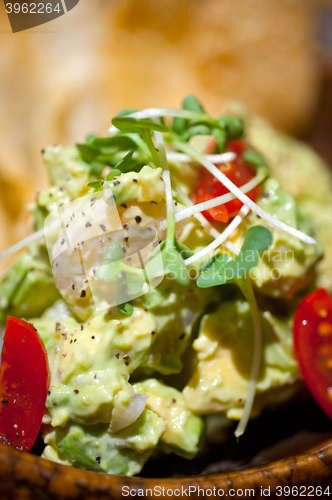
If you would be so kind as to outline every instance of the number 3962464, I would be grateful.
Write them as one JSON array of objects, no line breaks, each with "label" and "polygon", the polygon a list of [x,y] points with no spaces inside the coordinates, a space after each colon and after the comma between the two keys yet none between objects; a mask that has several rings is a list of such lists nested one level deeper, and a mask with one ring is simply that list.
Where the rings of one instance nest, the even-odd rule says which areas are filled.
[{"label": "number 3962464", "polygon": [[56,12],[60,14],[61,10],[60,3],[59,3],[54,6],[50,3],[25,3],[21,4],[16,2],[17,3],[6,3],[6,12],[9,14],[16,13],[16,14],[20,13],[27,14],[25,13],[36,14],[42,14]]}]

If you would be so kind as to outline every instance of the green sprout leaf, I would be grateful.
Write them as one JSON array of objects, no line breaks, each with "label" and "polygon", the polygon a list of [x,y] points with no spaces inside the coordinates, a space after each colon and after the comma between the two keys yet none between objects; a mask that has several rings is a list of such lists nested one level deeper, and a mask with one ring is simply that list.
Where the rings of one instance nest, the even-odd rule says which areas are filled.
[{"label": "green sprout leaf", "polygon": [[88,187],[94,188],[96,189],[101,188],[101,184],[102,180],[94,180],[96,181],[92,181],[87,184]]},{"label": "green sprout leaf", "polygon": [[111,172],[109,172],[105,179],[105,181],[111,181],[115,178],[114,177],[121,175],[121,171],[117,169],[114,168]]},{"label": "green sprout leaf", "polygon": [[223,153],[225,149],[225,145],[227,137],[227,134],[225,130],[223,129],[218,128],[214,128],[212,131],[212,134],[215,139],[216,139],[218,146],[218,151],[221,153]]},{"label": "green sprout leaf", "polygon": [[219,254],[213,262],[201,275],[198,279],[196,283],[199,288],[208,288],[213,286],[217,286],[221,284],[221,278],[223,274],[224,269],[227,263],[228,263],[233,259],[227,254]]},{"label": "green sprout leaf", "polygon": [[120,151],[126,151],[134,149],[137,149],[137,145],[133,139],[129,136],[124,134],[118,134],[112,137],[97,137],[91,142],[91,146],[99,149],[103,153],[109,153],[111,152],[110,148],[119,150]]},{"label": "green sprout leaf", "polygon": [[187,130],[183,135],[184,140],[188,140],[192,137],[198,135],[210,135],[211,133],[211,129],[209,126],[201,124],[197,124],[199,125],[194,125]]},{"label": "green sprout leaf", "polygon": [[125,173],[131,171],[136,171],[137,167],[141,168],[144,163],[140,162],[132,158],[134,151],[132,150],[133,151],[129,151],[123,159],[115,165],[115,169],[123,173]]},{"label": "green sprout leaf", "polygon": [[129,301],[122,304],[117,305],[118,310],[123,314],[129,316],[131,316],[134,310],[134,308],[131,302],[132,301]]},{"label": "green sprout leaf", "polygon": [[99,161],[93,161],[90,163],[91,173],[97,177],[99,177],[105,167],[105,163],[103,163]]},{"label": "green sprout leaf", "polygon": [[98,148],[96,148],[88,144],[81,144],[77,143],[76,146],[81,155],[81,157],[86,163],[90,164],[98,156],[99,152]]},{"label": "green sprout leaf", "polygon": [[197,281],[197,286],[201,288],[207,288],[211,286],[216,286],[246,278],[250,270],[258,265],[260,254],[269,248],[273,241],[273,237],[271,231],[264,226],[254,226],[247,231],[240,253],[234,260],[230,260],[229,256],[225,254],[219,255],[211,265],[201,275]]},{"label": "green sprout leaf", "polygon": [[196,97],[193,95],[187,95],[183,101],[182,105],[183,109],[199,113],[205,113],[205,111],[203,107]]},{"label": "green sprout leaf", "polygon": [[155,122],[149,119],[139,119],[128,117],[116,117],[112,119],[112,124],[121,131],[127,133],[141,133],[145,130],[149,130],[163,132],[167,132],[170,130],[166,126]]},{"label": "green sprout leaf", "polygon": [[257,152],[253,150],[248,150],[243,153],[243,157],[245,161],[246,161],[256,168],[256,169],[262,166],[266,166],[266,163],[263,157]]},{"label": "green sprout leaf", "polygon": [[235,116],[227,115],[221,115],[218,119],[219,126],[226,131],[228,140],[229,139],[236,139],[241,138],[244,132],[244,122],[239,118]]}]

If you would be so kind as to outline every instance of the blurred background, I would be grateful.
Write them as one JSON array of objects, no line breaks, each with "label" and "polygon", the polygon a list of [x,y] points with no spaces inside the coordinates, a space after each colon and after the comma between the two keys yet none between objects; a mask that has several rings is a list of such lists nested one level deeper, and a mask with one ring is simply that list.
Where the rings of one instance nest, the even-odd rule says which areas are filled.
[{"label": "blurred background", "polygon": [[[34,199],[35,191],[48,185],[39,150],[49,144],[80,142],[90,131],[105,135],[114,114],[124,107],[142,108],[180,105],[182,98],[189,93],[195,94],[212,115],[218,114],[228,100],[238,100],[283,131],[310,139],[319,148],[320,135],[331,115],[332,103],[326,108],[327,94],[332,96],[332,75],[329,64],[332,60],[332,1],[312,0],[121,0],[80,0],[79,4],[65,15],[47,24],[25,31],[12,34],[3,1],[0,6],[0,218],[1,229],[0,252],[29,232],[25,206]],[[332,156],[331,144],[326,146],[326,140],[322,146]]]}]

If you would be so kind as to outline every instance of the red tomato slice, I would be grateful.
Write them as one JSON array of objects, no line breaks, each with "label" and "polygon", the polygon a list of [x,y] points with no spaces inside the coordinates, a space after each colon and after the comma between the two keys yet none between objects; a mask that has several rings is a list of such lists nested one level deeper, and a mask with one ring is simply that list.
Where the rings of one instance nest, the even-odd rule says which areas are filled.
[{"label": "red tomato slice", "polygon": [[39,432],[43,415],[45,411],[45,405],[49,383],[49,370],[46,349],[38,333],[31,324],[18,318],[8,317],[5,332],[1,357],[0,380],[0,441],[9,444],[17,449],[29,451],[34,443]]},{"label": "red tomato slice", "polygon": [[[243,159],[242,155],[248,148],[247,143],[239,141],[230,141],[227,146],[226,151],[231,151],[236,153],[237,157],[226,166],[222,165],[218,167],[237,187],[244,185],[255,176],[255,171],[248,162]],[[213,199],[229,192],[207,169],[202,168],[200,180],[193,198],[194,204],[196,204]],[[202,212],[206,218],[222,222],[227,222],[230,216],[239,211],[243,204],[240,200],[235,199],[225,204]],[[255,202],[259,193],[259,185],[247,194]]]},{"label": "red tomato slice", "polygon": [[318,289],[307,296],[301,303],[297,310],[294,321],[294,344],[295,350],[303,378],[313,397],[326,414],[332,419],[332,300],[328,293],[323,289]]}]

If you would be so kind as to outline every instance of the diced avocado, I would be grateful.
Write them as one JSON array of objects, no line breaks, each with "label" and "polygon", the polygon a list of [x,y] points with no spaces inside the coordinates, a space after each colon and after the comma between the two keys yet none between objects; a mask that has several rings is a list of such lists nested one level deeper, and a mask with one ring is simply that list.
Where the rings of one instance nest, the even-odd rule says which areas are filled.
[{"label": "diced avocado", "polygon": [[4,320],[7,315],[29,318],[40,315],[58,299],[60,298],[59,292],[55,286],[50,266],[48,262],[48,257],[44,248],[40,246],[32,246],[27,252],[18,259],[9,272],[0,282],[0,307],[2,312],[1,316]]},{"label": "diced avocado", "polygon": [[149,410],[145,410],[136,422],[117,435],[111,436],[108,431],[108,424],[99,424],[91,426],[74,424],[70,421],[66,427],[51,428],[47,426],[44,432],[44,438],[46,445],[43,455],[46,459],[50,456],[58,462],[67,462],[72,465],[87,469],[114,474],[131,476],[140,472],[144,464],[152,453],[165,429],[165,425],[162,419]]},{"label": "diced avocado", "polygon": [[199,444],[204,425],[202,418],[196,415],[186,407],[182,393],[174,388],[160,382],[155,379],[149,379],[134,385],[134,390],[141,393],[149,395],[145,406],[160,416],[166,422],[166,430],[161,438],[160,447],[165,451],[169,453],[173,452],[186,458],[193,458],[198,451]]},{"label": "diced avocado", "polygon": [[[273,234],[273,243],[269,249],[263,253],[259,265],[252,271],[252,277],[255,285],[261,293],[277,298],[292,298],[296,293],[307,285],[314,278],[314,266],[322,257],[323,252],[321,245],[311,245],[304,243],[297,238],[269,224],[260,218],[255,213],[248,216],[240,227],[240,232],[237,241],[240,245],[247,230],[251,227],[257,225],[267,225]],[[264,183],[262,189],[262,196],[257,200],[257,204],[267,212],[286,224],[307,234],[314,236],[313,228],[308,219],[300,211],[294,199],[284,192],[275,179],[269,178]]]},{"label": "diced avocado", "polygon": [[[49,340],[45,342],[48,352],[51,371],[51,380],[50,393],[47,398],[46,405],[51,416],[52,426],[64,426],[68,420],[81,424],[93,425],[100,422],[106,423],[111,421],[115,395],[123,389],[133,392],[128,382],[130,375],[148,356],[155,337],[152,332],[156,332],[156,324],[151,314],[143,310],[136,308],[131,317],[124,317],[119,313],[111,319],[106,315],[100,313],[85,323],[80,324],[73,318],[68,318],[56,320],[50,318],[49,329]],[[46,334],[44,322],[44,329],[43,338]],[[40,323],[36,320],[37,329]]]},{"label": "diced avocado", "polygon": [[[249,304],[241,300],[223,302],[214,313],[203,316],[199,335],[192,345],[197,353],[198,364],[194,374],[183,392],[186,405],[192,410],[203,414],[226,411],[228,416],[234,418],[240,418],[247,393],[253,359],[254,337],[252,318]],[[263,395],[260,399],[256,398],[256,403],[253,410],[253,415],[259,413],[264,405],[270,390],[282,386],[293,383],[298,377],[297,365],[292,351],[291,338],[291,332],[268,312],[262,314],[262,355],[260,372],[256,388],[258,396]]]},{"label": "diced avocado", "polygon": [[212,289],[201,291],[194,282],[192,286],[186,287],[179,285],[173,280],[165,278],[161,284],[152,292],[143,296],[136,301],[153,314],[157,325],[155,342],[153,343],[150,356],[143,362],[141,366],[154,370],[163,374],[179,373],[183,367],[181,357],[190,340],[193,328],[197,320],[202,314],[207,304],[214,300],[218,300],[218,295]]},{"label": "diced avocado", "polygon": [[251,117],[248,121],[248,141],[262,153],[268,162],[270,173],[280,184],[297,202],[301,210],[313,226],[318,239],[324,247],[324,258],[319,262],[316,270],[317,274],[317,286],[327,288],[332,291],[332,248],[331,244],[332,224],[331,210],[332,202],[332,182],[331,169],[319,155],[308,145],[276,131],[266,122],[256,117]]},{"label": "diced avocado", "polygon": [[138,173],[134,172],[123,173],[110,184],[117,206],[124,203],[129,203],[135,200],[139,203],[153,201],[157,203],[165,199],[165,188],[163,180],[161,176],[162,172],[161,168],[154,169],[149,166],[144,166]]}]

